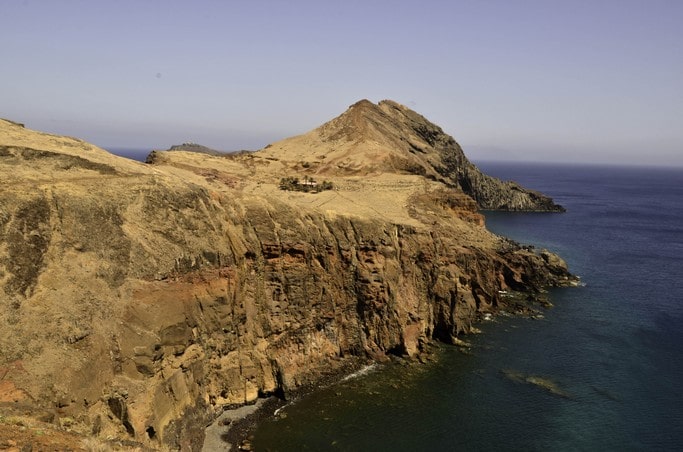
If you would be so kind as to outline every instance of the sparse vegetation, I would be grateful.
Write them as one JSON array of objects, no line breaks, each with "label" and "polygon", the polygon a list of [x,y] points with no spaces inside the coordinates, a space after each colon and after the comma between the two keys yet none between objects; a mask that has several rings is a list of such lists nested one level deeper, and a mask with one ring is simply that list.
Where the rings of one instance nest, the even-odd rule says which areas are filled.
[{"label": "sparse vegetation", "polygon": [[328,181],[318,182],[308,176],[304,176],[303,180],[301,180],[297,177],[286,177],[281,179],[279,186],[281,190],[308,192],[317,193],[326,190],[330,190],[334,188],[333,183]]}]

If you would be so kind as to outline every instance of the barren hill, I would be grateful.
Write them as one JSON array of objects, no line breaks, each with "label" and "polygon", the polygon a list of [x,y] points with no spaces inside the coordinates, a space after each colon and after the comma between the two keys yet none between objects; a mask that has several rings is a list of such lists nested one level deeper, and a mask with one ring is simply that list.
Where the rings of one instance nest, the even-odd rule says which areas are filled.
[{"label": "barren hill", "polygon": [[340,116],[305,134],[280,141],[261,151],[262,155],[281,160],[293,168],[319,175],[369,175],[382,173],[415,174],[440,182],[448,186],[461,189],[475,200],[481,208],[492,210],[559,211],[565,210],[542,194],[524,188],[513,182],[504,182],[484,174],[467,159],[458,143],[438,126],[406,107],[390,100],[385,100],[376,105],[367,100],[360,100]]},{"label": "barren hill", "polygon": [[[430,341],[456,342],[484,314],[504,310],[527,312],[526,296],[537,297],[547,285],[567,285],[573,281],[561,259],[547,251],[538,253],[487,232],[477,204],[459,188],[462,184],[445,169],[444,158],[458,146],[435,126],[419,133],[425,120],[397,104],[360,102],[338,118],[308,134],[283,141],[259,152],[221,156],[179,151],[153,153],[149,165],[117,157],[81,140],[42,133],[0,119],[0,440],[7,429],[39,425],[23,434],[16,447],[44,444],[50,434],[58,439],[94,436],[97,441],[148,447],[194,450],[201,446],[204,426],[227,406],[248,403],[272,393],[283,397],[332,373],[392,355],[416,357],[428,352]],[[282,177],[298,177],[310,184],[326,179],[333,189],[307,192],[280,189]],[[502,296],[501,292],[525,294],[521,298]],[[403,137],[397,124],[407,127]]]}]

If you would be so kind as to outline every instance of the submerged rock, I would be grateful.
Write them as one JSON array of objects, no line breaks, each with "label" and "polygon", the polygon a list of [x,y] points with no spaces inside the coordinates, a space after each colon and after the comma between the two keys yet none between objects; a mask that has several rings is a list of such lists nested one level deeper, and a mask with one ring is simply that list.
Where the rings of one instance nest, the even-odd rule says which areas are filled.
[{"label": "submerged rock", "polygon": [[547,377],[538,376],[538,375],[527,374],[513,370],[505,369],[500,372],[508,379],[517,383],[524,383],[532,385],[542,389],[553,395],[568,399],[572,398],[571,394],[562,388],[561,388],[559,384]]}]

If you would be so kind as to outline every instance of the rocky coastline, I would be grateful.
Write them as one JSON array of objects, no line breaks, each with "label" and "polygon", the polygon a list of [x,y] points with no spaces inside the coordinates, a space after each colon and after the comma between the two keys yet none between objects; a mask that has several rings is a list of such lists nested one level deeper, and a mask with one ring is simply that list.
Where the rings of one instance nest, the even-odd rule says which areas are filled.
[{"label": "rocky coastline", "polygon": [[[255,152],[221,155],[179,151],[157,151],[147,164],[118,157],[81,140],[34,131],[0,119],[0,171],[5,177],[0,193],[0,430],[41,421],[41,439],[23,439],[17,448],[61,433],[122,448],[201,450],[207,426],[229,407],[244,406],[272,396],[287,398],[367,362],[399,357],[423,360],[434,341],[458,344],[482,317],[505,311],[526,313],[522,299],[542,297],[546,287],[572,285],[576,281],[559,256],[520,245],[488,232],[481,209],[562,211],[549,197],[483,175],[468,161],[453,138],[415,112],[393,101],[360,101],[338,117],[301,136],[289,138]],[[309,193],[279,189],[281,177],[332,181],[333,189]]]},{"label": "rocky coastline", "polygon": [[[281,396],[270,396],[266,398],[260,398],[248,405],[238,405],[225,407],[206,428],[202,452],[209,452],[219,450],[253,450],[253,435],[261,422],[277,417],[283,408],[303,398],[311,396],[323,389],[343,381],[376,366],[393,365],[424,365],[438,359],[438,349],[442,347],[441,342],[431,342],[422,349],[420,354],[413,356],[388,355],[380,361],[369,358],[358,358],[355,362],[349,363],[343,368],[323,376],[311,384],[297,388],[289,393],[286,398]],[[484,322],[496,321],[496,317],[519,317],[534,320],[543,319],[545,310],[552,307],[547,291],[543,290],[535,293],[507,292],[500,294],[508,300],[504,309],[497,311],[495,315],[488,313],[480,315],[467,335],[482,333],[475,325]],[[471,345],[465,336],[461,339],[457,339],[451,344],[443,344],[444,347],[453,346],[466,355],[472,354]],[[557,392],[553,387],[547,388],[547,380],[527,382],[524,376],[525,382],[539,386],[553,393]],[[506,377],[511,378],[508,369],[500,370]],[[580,284],[577,277],[569,286],[574,286]]]},{"label": "rocky coastline", "polygon": [[251,444],[254,432],[261,421],[278,416],[279,410],[300,399],[309,396],[323,388],[335,384],[367,366],[372,365],[376,362],[369,359],[363,360],[358,359],[355,363],[349,363],[343,368],[322,377],[314,383],[291,391],[287,398],[272,396],[257,399],[253,404],[228,407],[216,417],[206,429],[202,452],[209,452],[217,450],[252,450]]}]

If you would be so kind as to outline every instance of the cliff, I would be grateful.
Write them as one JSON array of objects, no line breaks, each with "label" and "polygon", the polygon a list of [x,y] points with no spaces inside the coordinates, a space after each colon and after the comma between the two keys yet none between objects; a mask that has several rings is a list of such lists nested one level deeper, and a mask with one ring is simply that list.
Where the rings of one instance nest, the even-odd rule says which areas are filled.
[{"label": "cliff", "polygon": [[[465,193],[460,174],[475,174],[451,137],[429,131],[418,137],[422,118],[391,101],[376,106],[361,102],[338,118],[307,135],[286,140],[259,152],[217,156],[177,151],[156,153],[150,165],[123,159],[77,139],[43,134],[0,119],[0,326],[0,435],[9,426],[2,418],[53,426],[57,435],[82,435],[156,448],[200,448],[205,424],[226,406],[248,403],[266,394],[284,395],[363,361],[392,355],[418,356],[432,340],[455,342],[483,313],[525,309],[524,305],[502,296],[501,291],[537,294],[546,286],[567,285],[573,281],[561,259],[547,252],[538,253],[487,232],[476,202]],[[278,183],[283,176],[329,179],[335,189],[314,193],[281,190]],[[416,125],[401,138],[400,129],[413,116]],[[381,110],[382,123],[367,111]]]}]

